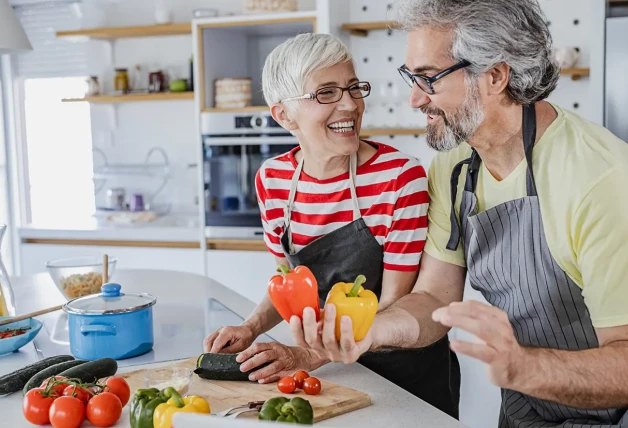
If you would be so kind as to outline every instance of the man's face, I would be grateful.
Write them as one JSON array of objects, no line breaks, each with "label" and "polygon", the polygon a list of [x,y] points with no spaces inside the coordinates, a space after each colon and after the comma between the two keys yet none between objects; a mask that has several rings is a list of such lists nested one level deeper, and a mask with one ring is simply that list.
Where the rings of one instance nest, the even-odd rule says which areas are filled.
[{"label": "man's face", "polygon": [[[414,83],[410,97],[410,105],[414,108],[420,108],[422,112],[428,115],[427,140],[429,146],[439,151],[446,151],[454,149],[461,143],[469,140],[483,121],[484,111],[479,92],[477,82],[466,82],[464,70],[458,70],[433,83],[434,95],[429,95]],[[425,27],[412,31],[408,36],[406,66],[413,73],[431,77],[452,66],[457,62],[450,57],[453,35],[452,30],[435,27]]]}]

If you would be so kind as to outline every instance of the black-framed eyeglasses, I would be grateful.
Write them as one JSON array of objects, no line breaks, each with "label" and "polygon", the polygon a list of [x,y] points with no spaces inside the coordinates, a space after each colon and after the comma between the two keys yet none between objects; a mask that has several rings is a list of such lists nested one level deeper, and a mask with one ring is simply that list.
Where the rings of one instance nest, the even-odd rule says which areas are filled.
[{"label": "black-framed eyeglasses", "polygon": [[465,60],[463,60],[431,77],[419,74],[414,74],[404,65],[398,68],[399,73],[403,79],[411,88],[415,84],[425,92],[432,96],[435,93],[433,85],[435,82],[460,69],[462,69],[471,65],[471,63]]},{"label": "black-framed eyeglasses", "polygon": [[369,82],[358,82],[345,88],[339,87],[327,87],[321,88],[314,92],[300,96],[285,99],[280,102],[295,100],[315,100],[321,104],[330,104],[338,102],[342,99],[343,94],[346,90],[353,99],[362,99],[368,97],[371,91],[371,86]]}]

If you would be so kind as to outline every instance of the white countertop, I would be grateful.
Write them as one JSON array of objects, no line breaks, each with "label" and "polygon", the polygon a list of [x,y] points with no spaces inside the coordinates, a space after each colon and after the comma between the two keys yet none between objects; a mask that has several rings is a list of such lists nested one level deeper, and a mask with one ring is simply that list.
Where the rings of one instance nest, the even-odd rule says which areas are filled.
[{"label": "white countertop", "polygon": [[[352,412],[317,424],[323,426],[411,427],[447,428],[462,427],[460,423],[376,374],[360,365],[329,364],[315,371],[317,376],[367,393],[371,396],[373,403],[370,407]],[[254,303],[215,281],[199,275],[168,271],[120,270],[116,274],[116,281],[122,284],[124,291],[149,292],[157,297],[159,303],[202,308],[211,297],[218,301],[241,317],[246,317],[254,307]],[[13,282],[18,312],[24,313],[62,303],[63,299],[46,272],[38,275],[15,278]],[[21,394],[17,393],[0,398],[0,412],[3,426],[14,428],[31,427],[21,414]],[[0,376],[40,359],[32,342],[18,352],[0,357]],[[288,325],[282,323],[268,333],[274,339],[285,344],[293,344]],[[155,366],[158,364],[142,365],[124,368],[119,371]],[[128,405],[124,410],[122,418],[128,418]],[[43,328],[37,337],[50,334]],[[92,426],[86,422],[83,426]]]},{"label": "white countertop", "polygon": [[20,239],[107,240],[144,241],[200,242],[202,232],[199,226],[198,216],[190,215],[167,215],[149,223],[126,225],[118,225],[110,223],[101,218],[92,217],[63,222],[56,221],[51,223],[35,223],[17,229]]}]

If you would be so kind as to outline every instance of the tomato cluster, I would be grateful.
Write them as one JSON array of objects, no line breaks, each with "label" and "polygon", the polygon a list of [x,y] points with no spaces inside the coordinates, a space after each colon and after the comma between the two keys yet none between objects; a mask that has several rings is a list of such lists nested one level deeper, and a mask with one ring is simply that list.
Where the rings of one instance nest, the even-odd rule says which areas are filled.
[{"label": "tomato cluster", "polygon": [[302,389],[307,395],[316,395],[320,393],[321,389],[321,383],[317,378],[311,377],[306,371],[300,370],[292,376],[286,376],[279,381],[277,386],[280,392],[288,394],[292,393],[297,389]]},{"label": "tomato cluster", "polygon": [[58,375],[45,380],[39,388],[32,389],[25,395],[22,405],[23,414],[28,422],[37,425],[51,424],[55,428],[79,428],[85,419],[95,426],[100,427],[109,427],[115,424],[120,418],[123,406],[130,400],[130,387],[124,379],[119,377],[110,377],[102,384],[82,384]]}]

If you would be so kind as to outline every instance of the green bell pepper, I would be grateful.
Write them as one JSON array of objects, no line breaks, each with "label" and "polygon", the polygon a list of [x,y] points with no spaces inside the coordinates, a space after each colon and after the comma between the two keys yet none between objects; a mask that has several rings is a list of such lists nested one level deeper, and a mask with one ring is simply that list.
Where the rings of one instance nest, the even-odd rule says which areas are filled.
[{"label": "green bell pepper", "polygon": [[141,389],[137,391],[131,402],[130,415],[130,420],[131,428],[154,428],[153,421],[153,415],[155,410],[160,404],[165,403],[175,394],[178,395],[172,386],[161,391],[155,388],[145,389]]},{"label": "green bell pepper", "polygon": [[260,411],[259,416],[259,420],[283,422],[313,425],[313,410],[310,402],[300,397],[296,397],[289,400],[284,397],[275,397],[265,402]]}]

